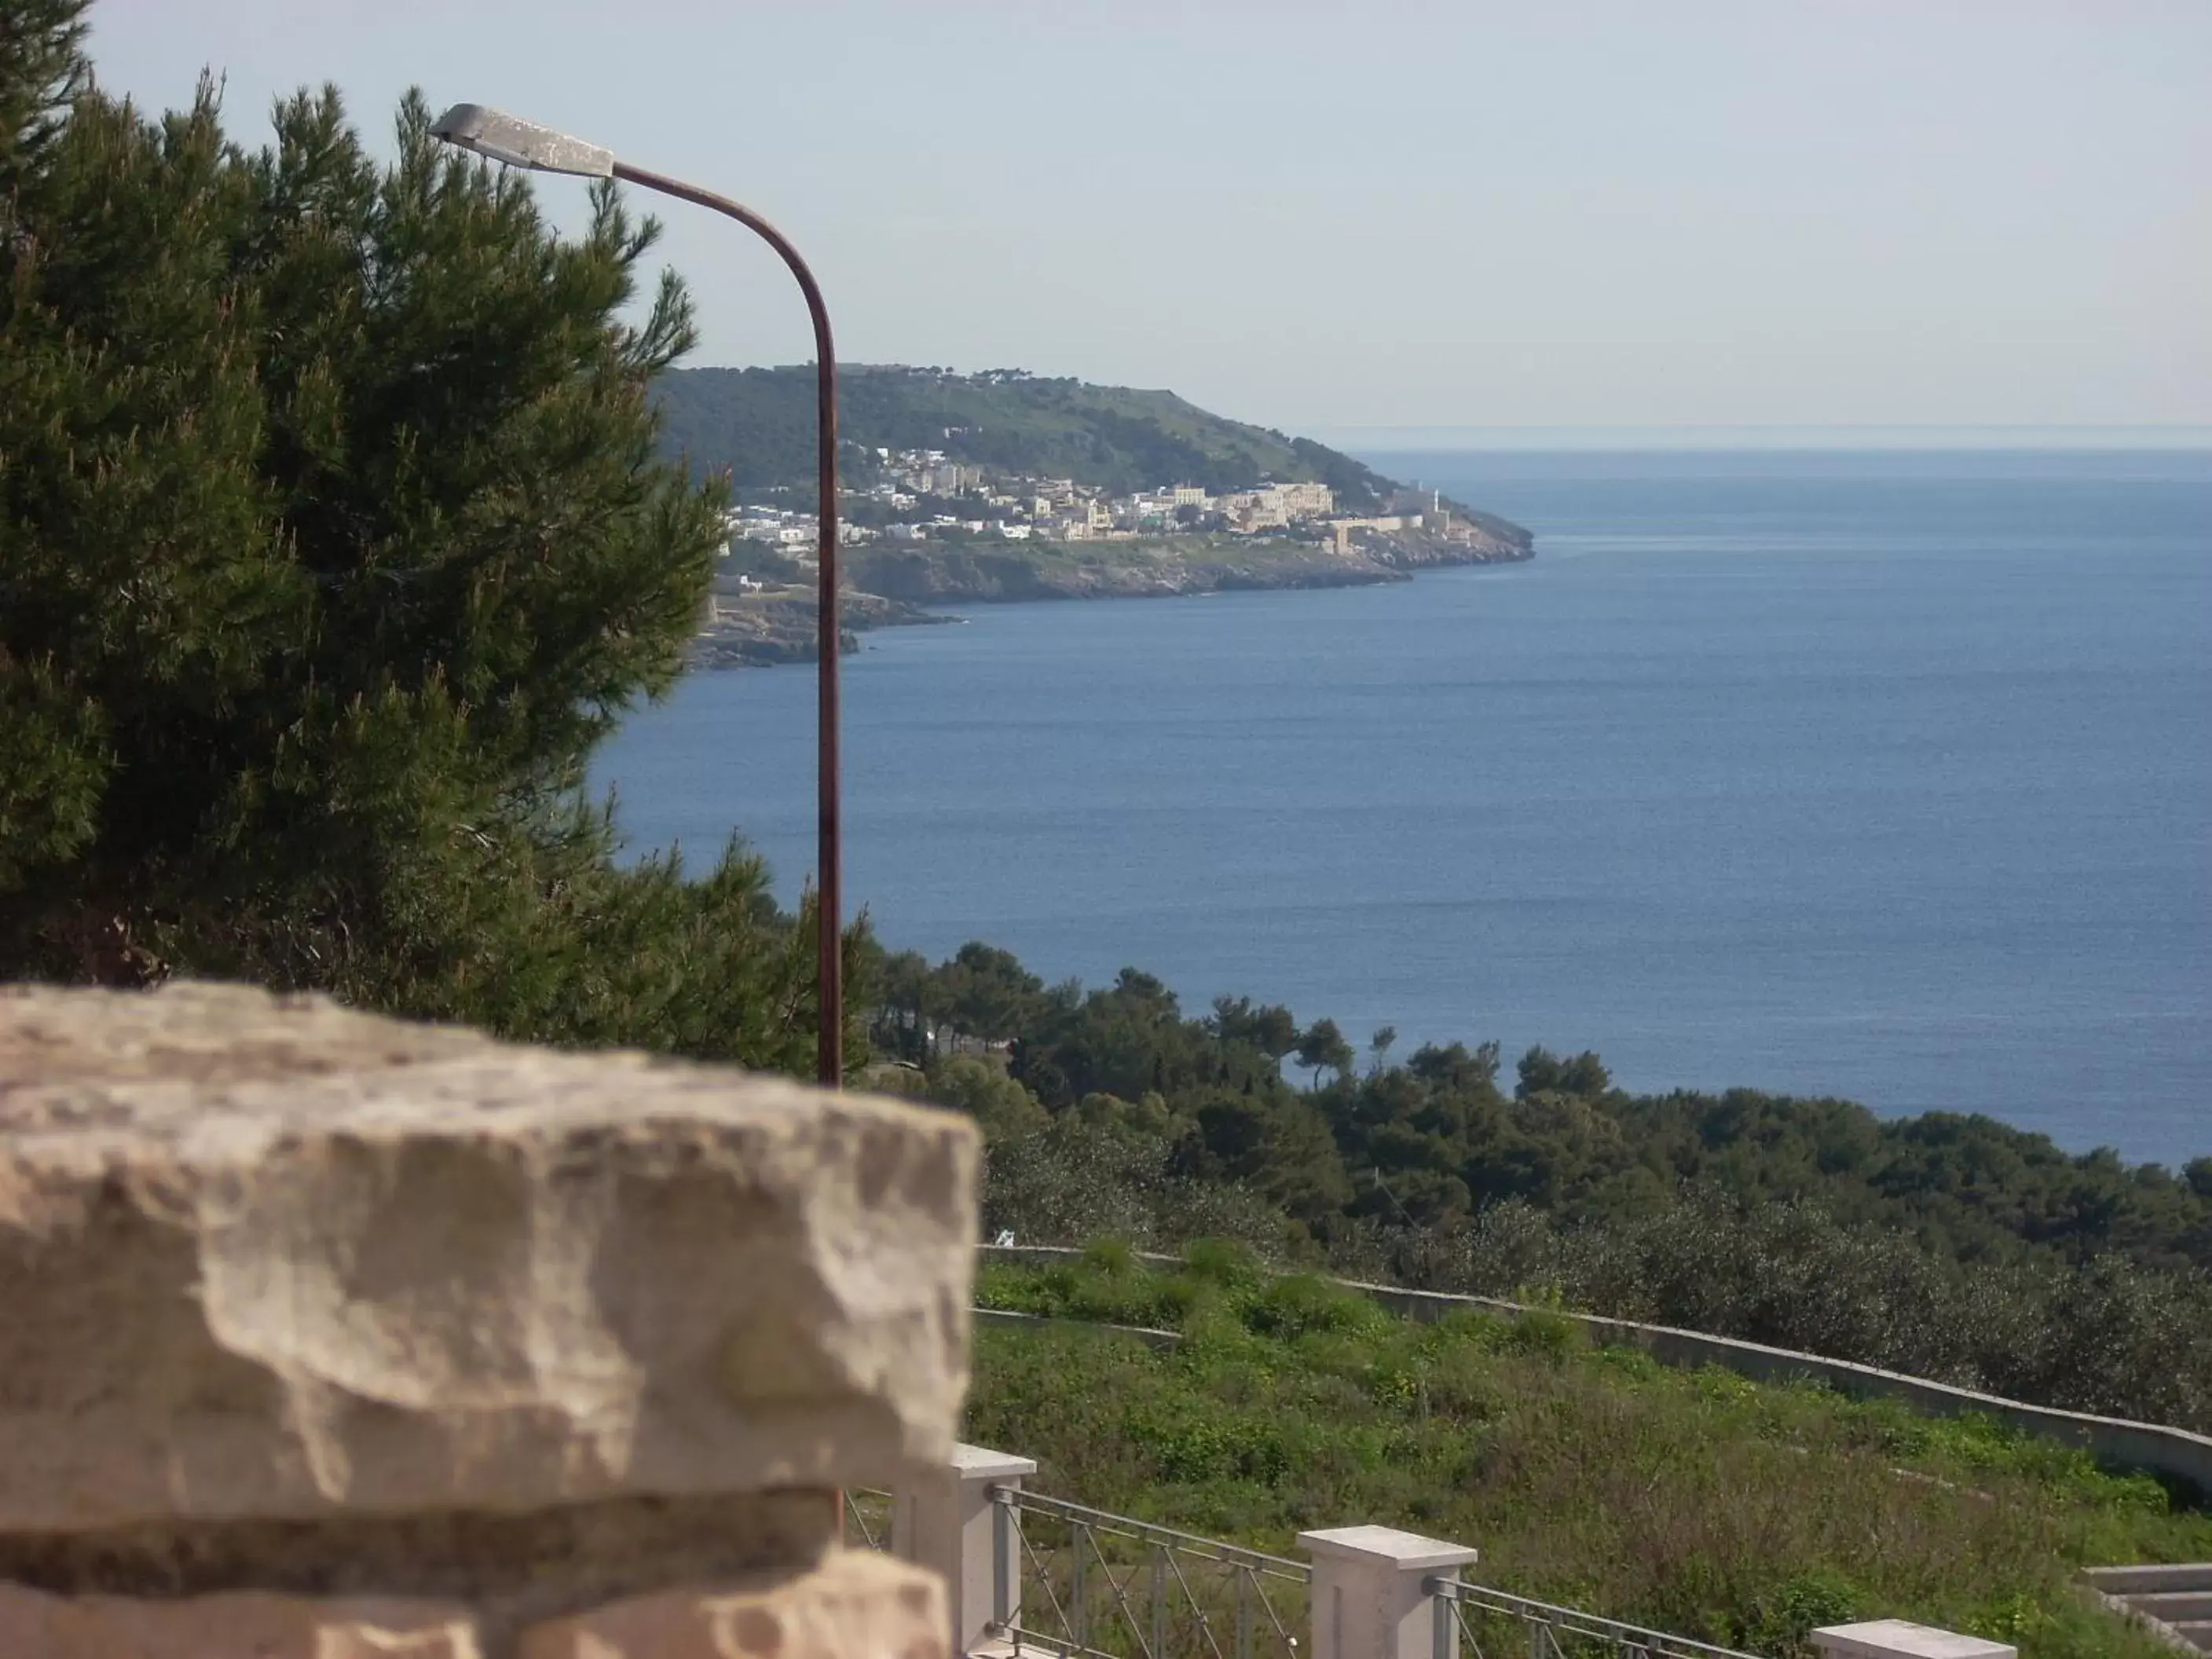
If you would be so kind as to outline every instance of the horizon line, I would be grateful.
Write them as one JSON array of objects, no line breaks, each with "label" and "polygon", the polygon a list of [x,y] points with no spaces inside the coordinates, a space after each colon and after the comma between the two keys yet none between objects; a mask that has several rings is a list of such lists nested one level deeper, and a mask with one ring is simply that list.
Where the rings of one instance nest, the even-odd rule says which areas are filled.
[{"label": "horizon line", "polygon": [[1333,447],[1407,451],[1456,448],[1580,448],[1698,449],[1722,447],[1819,448],[2140,449],[2191,451],[2212,449],[2212,424],[2185,422],[2100,423],[1912,423],[1839,422],[1792,424],[1570,425],[1566,424],[1328,424],[1298,428],[1304,435]]}]

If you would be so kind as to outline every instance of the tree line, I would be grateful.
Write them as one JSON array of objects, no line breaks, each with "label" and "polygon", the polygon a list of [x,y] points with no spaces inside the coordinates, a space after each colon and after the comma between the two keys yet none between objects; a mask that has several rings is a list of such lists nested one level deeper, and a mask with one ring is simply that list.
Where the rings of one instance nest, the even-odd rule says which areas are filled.
[{"label": "tree line", "polygon": [[2078,1155],[1986,1116],[1941,1112],[1886,1120],[1849,1101],[1734,1091],[1637,1095],[1614,1087],[1599,1056],[1529,1049],[1507,1073],[1496,1043],[1425,1045],[1400,1060],[1386,1028],[1362,1054],[1328,1018],[1303,1023],[1287,1009],[1229,997],[1190,1017],[1158,979],[1130,969],[1109,987],[1048,986],[1006,951],[973,943],[935,966],[911,953],[872,958],[878,1081],[974,1114],[988,1136],[985,1230],[1036,1242],[1075,1243],[1109,1234],[1166,1247],[1203,1237],[1234,1237],[1288,1261],[1426,1288],[1560,1298],[1584,1309],[1807,1349],[2064,1407],[2212,1428],[2212,1156],[2173,1170],[2100,1150]]},{"label": "tree line", "polygon": [[957,1096],[1000,1140],[1066,1117],[1142,1130],[1173,1142],[1179,1170],[1263,1194],[1302,1232],[1324,1241],[1363,1219],[1424,1228],[1449,1226],[1512,1200],[1571,1221],[1656,1214],[1692,1185],[1752,1205],[1817,1201],[1840,1222],[1894,1229],[1942,1255],[1983,1262],[2040,1250],[2075,1262],[2109,1251],[2160,1268],[2212,1268],[2212,1156],[2173,1172],[2157,1164],[2128,1164],[2109,1150],[2069,1155],[2048,1139],[1983,1116],[1938,1112],[1887,1121],[1846,1100],[1794,1098],[1747,1090],[1635,1096],[1614,1087],[1600,1056],[1528,1049],[1505,1081],[1498,1045],[1431,1044],[1393,1060],[1394,1032],[1385,1027],[1362,1055],[1328,1018],[1304,1024],[1287,1009],[1224,996],[1193,1018],[1158,979],[1133,969],[1103,988],[1047,985],[1007,952],[974,942],[935,967],[911,952],[881,958],[872,1037],[884,1054],[917,1065],[929,1091]]}]

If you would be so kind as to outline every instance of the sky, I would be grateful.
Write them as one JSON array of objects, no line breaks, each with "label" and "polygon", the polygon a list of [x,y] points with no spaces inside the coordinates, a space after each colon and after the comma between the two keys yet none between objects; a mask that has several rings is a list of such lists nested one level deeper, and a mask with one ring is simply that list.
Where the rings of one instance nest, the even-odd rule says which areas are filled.
[{"label": "sky", "polygon": [[[383,150],[400,94],[497,106],[610,145],[624,159],[739,197],[789,233],[822,278],[844,360],[1001,368],[1175,390],[1222,414],[1315,434],[1401,430],[2212,427],[2212,11],[2206,0],[97,0],[92,52],[103,85],[155,106],[185,102],[203,65],[222,76],[234,135],[258,143],[273,97],[330,80]],[[813,355],[797,292],[765,249],[726,220],[668,201],[664,249],[700,302],[703,363],[793,362]],[[548,178],[539,192],[558,222],[581,222],[581,182]]]}]

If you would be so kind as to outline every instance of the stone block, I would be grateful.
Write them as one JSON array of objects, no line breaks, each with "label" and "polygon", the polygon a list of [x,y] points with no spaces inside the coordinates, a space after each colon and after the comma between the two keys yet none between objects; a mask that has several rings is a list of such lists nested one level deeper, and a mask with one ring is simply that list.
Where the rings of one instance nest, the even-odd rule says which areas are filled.
[{"label": "stone block", "polygon": [[165,1601],[106,1596],[64,1597],[0,1583],[0,1654],[9,1659],[484,1659],[471,1613],[459,1605],[386,1599],[330,1600],[249,1592]]},{"label": "stone block", "polygon": [[1814,1629],[1809,1635],[1814,1647],[1828,1659],[2019,1659],[2016,1646],[1900,1620],[1889,1619]]},{"label": "stone block", "polygon": [[0,1534],[68,1534],[160,1522],[532,1511],[600,1500],[882,1484],[903,1465],[948,1456],[964,1382],[977,1139],[960,1116],[707,1066],[527,1048],[240,988],[179,984],[149,994],[0,988]]},{"label": "stone block", "polygon": [[516,1659],[948,1659],[948,1626],[942,1583],[921,1569],[869,1551],[834,1553],[813,1573],[777,1583],[668,1589],[544,1624],[523,1633]]}]

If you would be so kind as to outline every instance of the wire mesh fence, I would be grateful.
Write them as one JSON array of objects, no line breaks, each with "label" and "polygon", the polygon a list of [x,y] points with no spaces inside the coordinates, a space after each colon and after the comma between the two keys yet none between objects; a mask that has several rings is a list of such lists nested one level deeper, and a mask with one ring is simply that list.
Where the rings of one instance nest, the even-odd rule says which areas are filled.
[{"label": "wire mesh fence", "polygon": [[891,1548],[894,1498],[890,1492],[863,1488],[846,1488],[841,1495],[843,1542],[849,1547],[860,1547],[879,1552],[889,1552]]},{"label": "wire mesh fence", "polygon": [[1307,1565],[1013,1488],[994,1488],[994,1621],[1018,1653],[1026,1648],[1075,1659],[1302,1659],[1299,1632],[1307,1626],[1311,1570]]},{"label": "wire mesh fence", "polygon": [[1435,1599],[1436,1642],[1433,1659],[1756,1659],[1753,1656],[1449,1578],[1428,1579],[1425,1587]]}]

